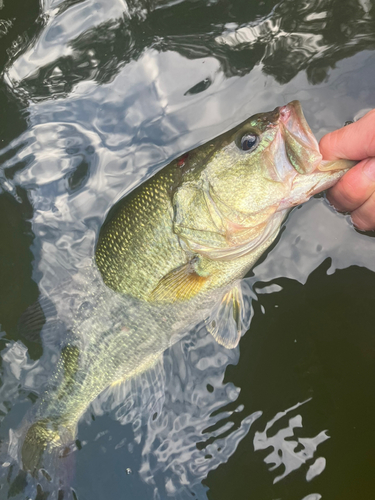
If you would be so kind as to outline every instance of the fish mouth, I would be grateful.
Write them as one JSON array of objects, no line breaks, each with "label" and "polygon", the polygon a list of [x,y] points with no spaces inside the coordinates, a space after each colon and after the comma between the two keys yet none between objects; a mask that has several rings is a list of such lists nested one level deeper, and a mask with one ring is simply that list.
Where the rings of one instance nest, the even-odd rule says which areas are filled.
[{"label": "fish mouth", "polygon": [[280,116],[280,120],[283,124],[287,124],[291,120],[298,120],[299,124],[302,129],[307,130],[311,133],[310,128],[304,116],[300,102],[298,100],[294,100],[286,105],[276,108],[278,111]]},{"label": "fish mouth", "polygon": [[279,126],[285,142],[285,148],[288,159],[294,169],[301,175],[319,172],[334,172],[347,169],[355,164],[347,161],[335,162],[324,161],[319,149],[319,145],[303,113],[301,104],[297,99],[284,106],[277,108],[279,116]]},{"label": "fish mouth", "polygon": [[294,170],[294,174],[291,179],[291,189],[290,196],[287,197],[280,206],[280,208],[289,208],[306,201],[313,195],[331,187],[334,183],[338,181],[347,170],[352,167],[355,163],[347,160],[329,161],[324,161],[320,152],[318,143],[309,126],[303,113],[301,105],[299,101],[295,100],[282,107],[276,108],[279,114],[279,119],[278,123],[280,132],[280,136],[284,142],[286,159],[290,165],[287,176]]},{"label": "fish mouth", "polygon": [[309,174],[317,170],[322,160],[322,156],[320,153],[318,143],[308,124],[304,115],[299,101],[295,100],[282,107],[277,108],[279,115],[279,125],[285,144],[285,148],[288,159],[293,168],[301,175]]}]

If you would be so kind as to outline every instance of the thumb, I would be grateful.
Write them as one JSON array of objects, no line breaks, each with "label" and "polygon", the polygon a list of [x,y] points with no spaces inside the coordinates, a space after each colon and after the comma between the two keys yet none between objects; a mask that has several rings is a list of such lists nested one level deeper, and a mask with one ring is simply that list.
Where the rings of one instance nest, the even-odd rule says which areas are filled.
[{"label": "thumb", "polygon": [[372,110],[357,121],[351,124],[325,135],[321,140],[319,146],[324,159],[329,160],[341,159],[362,160],[369,157],[375,156],[375,110]]},{"label": "thumb", "polygon": [[368,200],[375,191],[375,158],[367,158],[356,165],[350,170],[339,180],[337,184],[330,189],[327,194],[327,197],[329,201],[337,210],[350,212],[356,209]]}]

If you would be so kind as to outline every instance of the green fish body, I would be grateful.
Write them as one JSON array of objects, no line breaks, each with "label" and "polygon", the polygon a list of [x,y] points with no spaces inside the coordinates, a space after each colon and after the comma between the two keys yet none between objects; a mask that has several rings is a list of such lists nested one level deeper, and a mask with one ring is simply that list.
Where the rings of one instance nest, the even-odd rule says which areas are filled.
[{"label": "green fish body", "polygon": [[243,332],[243,299],[239,282],[276,238],[282,223],[290,208],[306,201],[313,195],[333,185],[353,163],[348,161],[324,162],[319,152],[318,144],[307,124],[298,101],[294,101],[271,112],[254,115],[232,130],[175,160],[120,201],[110,214],[100,233],[95,255],[96,264],[80,282],[82,297],[88,296],[94,305],[88,316],[78,311],[73,327],[75,338],[63,351],[52,386],[41,398],[34,415],[34,423],[26,427],[21,453],[23,468],[34,473],[41,467],[43,452],[61,448],[74,439],[78,422],[90,403],[107,387],[140,374],[155,364],[165,350],[194,324],[205,319],[207,328],[218,342],[229,348],[236,347]]}]

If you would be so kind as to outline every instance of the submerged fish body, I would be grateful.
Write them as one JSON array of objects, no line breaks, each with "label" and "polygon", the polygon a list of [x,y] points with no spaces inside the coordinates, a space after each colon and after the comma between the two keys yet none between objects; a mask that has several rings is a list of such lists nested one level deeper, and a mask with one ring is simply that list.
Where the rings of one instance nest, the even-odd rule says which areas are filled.
[{"label": "submerged fish body", "polygon": [[[61,448],[74,439],[78,422],[90,403],[107,387],[140,374],[155,364],[162,353],[193,325],[205,320],[208,329],[218,342],[229,348],[236,346],[246,325],[244,318],[244,302],[239,281],[275,239],[288,211],[294,206],[306,201],[313,195],[333,185],[353,163],[342,160],[330,163],[322,161],[317,142],[305,120],[299,102],[294,101],[271,112],[254,115],[237,127],[174,161],[119,202],[101,230],[92,267],[72,284],[80,289],[74,310],[75,318],[71,326],[75,337],[63,350],[51,388],[40,399],[33,414],[34,424],[26,426],[18,457],[24,469],[35,473],[41,467],[43,452]],[[69,318],[73,310],[64,311],[64,304],[57,304],[58,315]],[[82,297],[88,297],[91,308],[88,313],[82,310]]]}]

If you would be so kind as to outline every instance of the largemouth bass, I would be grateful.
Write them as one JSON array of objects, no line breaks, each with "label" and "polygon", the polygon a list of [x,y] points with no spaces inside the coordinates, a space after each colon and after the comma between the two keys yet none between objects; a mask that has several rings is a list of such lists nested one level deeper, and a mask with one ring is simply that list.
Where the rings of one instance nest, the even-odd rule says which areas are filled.
[{"label": "largemouth bass", "polygon": [[[205,321],[208,330],[218,342],[228,348],[236,347],[246,326],[243,297],[239,280],[246,274],[275,239],[286,216],[291,208],[306,201],[313,195],[333,185],[354,163],[344,160],[323,162],[316,140],[303,115],[300,102],[295,101],[269,112],[255,115],[228,132],[175,160],[119,202],[100,231],[93,266],[72,281],[80,292],[69,294],[69,301],[56,301],[57,315],[71,322],[72,338],[64,348],[51,385],[35,406],[32,425],[28,421],[23,425],[18,451],[14,453],[24,469],[35,475],[44,463],[43,456],[62,450],[75,438],[79,420],[91,402],[107,387],[138,375],[153,366],[168,347],[195,324]],[[90,305],[88,310],[85,306],[85,297]]]}]

